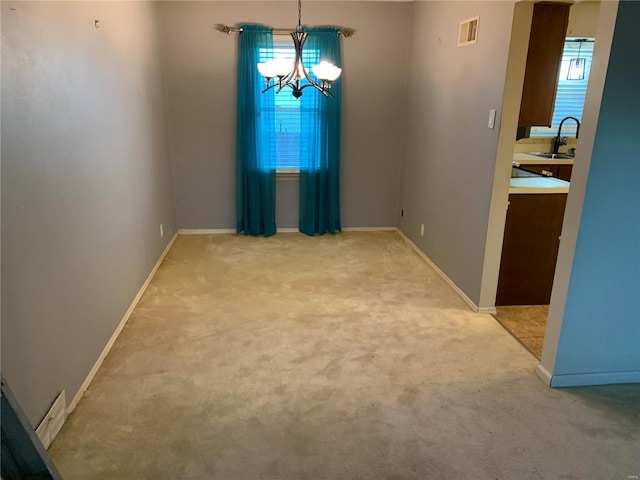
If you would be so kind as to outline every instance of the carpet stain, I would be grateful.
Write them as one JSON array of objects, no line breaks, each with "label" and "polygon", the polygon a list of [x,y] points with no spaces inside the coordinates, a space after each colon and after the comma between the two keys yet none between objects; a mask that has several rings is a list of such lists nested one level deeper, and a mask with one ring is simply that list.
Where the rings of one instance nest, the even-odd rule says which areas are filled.
[{"label": "carpet stain", "polygon": [[313,392],[312,397],[314,400],[321,401],[325,401],[329,399],[333,394],[333,390],[329,387],[324,387],[319,390]]},{"label": "carpet stain", "polygon": [[318,374],[324,376],[330,380],[335,379],[341,375],[342,371],[341,359],[333,359],[327,363],[324,368],[319,371]]},{"label": "carpet stain", "polygon": [[420,389],[415,386],[410,386],[404,388],[401,394],[397,399],[397,403],[405,407],[410,407],[414,406],[420,393]]}]

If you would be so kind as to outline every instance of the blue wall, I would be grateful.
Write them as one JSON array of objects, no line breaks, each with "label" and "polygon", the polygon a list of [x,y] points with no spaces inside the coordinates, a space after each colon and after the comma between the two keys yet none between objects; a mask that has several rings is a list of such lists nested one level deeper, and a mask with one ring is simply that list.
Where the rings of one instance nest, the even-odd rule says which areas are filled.
[{"label": "blue wall", "polygon": [[620,1],[609,63],[604,89],[575,254],[552,382],[552,387],[599,383],[618,383],[640,381],[640,90],[640,51],[637,38],[637,25],[640,20],[640,2]]}]

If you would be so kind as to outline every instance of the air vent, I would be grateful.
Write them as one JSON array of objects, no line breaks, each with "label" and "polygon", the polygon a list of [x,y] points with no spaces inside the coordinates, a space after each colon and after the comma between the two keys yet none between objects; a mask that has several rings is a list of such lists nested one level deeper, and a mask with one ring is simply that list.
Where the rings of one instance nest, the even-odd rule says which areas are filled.
[{"label": "air vent", "polygon": [[479,21],[479,15],[471,18],[464,20],[460,22],[458,42],[458,47],[476,44],[477,40],[478,29]]}]

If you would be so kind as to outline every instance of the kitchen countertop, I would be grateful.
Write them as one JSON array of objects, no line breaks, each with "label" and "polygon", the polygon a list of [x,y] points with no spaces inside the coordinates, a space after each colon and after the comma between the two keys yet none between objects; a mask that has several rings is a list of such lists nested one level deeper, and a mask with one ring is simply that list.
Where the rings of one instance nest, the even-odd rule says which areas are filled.
[{"label": "kitchen countertop", "polygon": [[574,161],[573,159],[552,159],[540,157],[532,155],[525,153],[514,153],[512,160],[522,165],[531,164],[542,164],[569,165],[573,165]]},{"label": "kitchen countertop", "polygon": [[540,176],[538,177],[529,177],[511,178],[510,181],[509,194],[543,194],[568,193],[569,189],[570,183],[556,178]]}]

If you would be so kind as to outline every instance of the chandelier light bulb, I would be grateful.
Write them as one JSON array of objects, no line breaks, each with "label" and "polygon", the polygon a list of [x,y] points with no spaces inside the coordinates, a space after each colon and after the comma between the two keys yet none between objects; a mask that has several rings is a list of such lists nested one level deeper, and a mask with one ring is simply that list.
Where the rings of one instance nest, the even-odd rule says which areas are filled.
[{"label": "chandelier light bulb", "polygon": [[339,77],[341,73],[341,69],[326,61],[322,61],[318,64],[313,66],[312,69],[313,72],[316,77],[321,80],[331,82],[335,80]]},{"label": "chandelier light bulb", "polygon": [[258,70],[260,74],[268,79],[276,77],[276,73],[272,63],[270,62],[265,62],[263,63],[258,63],[257,66]]},{"label": "chandelier light bulb", "polygon": [[278,57],[268,62],[271,62],[274,70],[277,76],[285,76],[291,72],[294,66],[292,61],[285,59],[281,57]]}]

